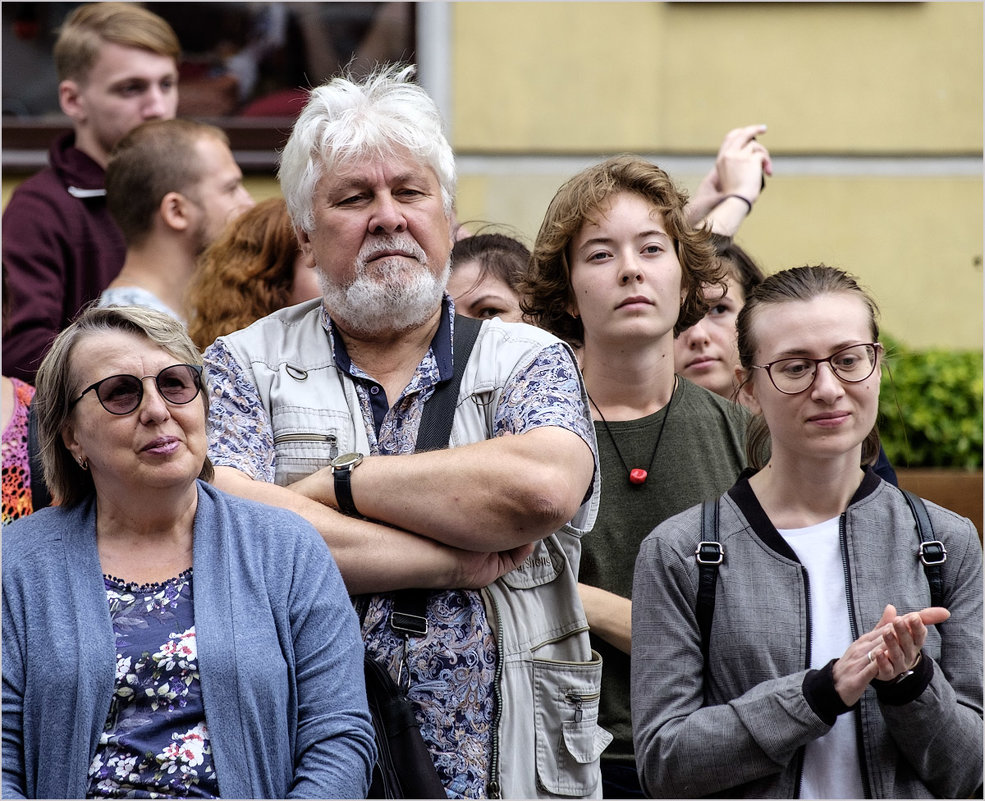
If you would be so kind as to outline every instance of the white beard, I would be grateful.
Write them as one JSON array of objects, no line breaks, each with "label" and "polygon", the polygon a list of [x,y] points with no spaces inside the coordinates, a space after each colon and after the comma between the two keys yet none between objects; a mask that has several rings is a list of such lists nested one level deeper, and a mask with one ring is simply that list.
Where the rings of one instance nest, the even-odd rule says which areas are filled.
[{"label": "white beard", "polygon": [[[427,255],[412,237],[396,235],[376,239],[361,248],[355,263],[356,278],[347,286],[330,283],[322,270],[318,269],[318,278],[329,314],[347,329],[359,335],[371,336],[409,330],[424,324],[438,307],[450,274],[450,257],[440,277],[432,274]],[[387,250],[401,250],[414,258],[418,264],[410,264],[405,257],[386,258],[368,265],[374,255]]]}]

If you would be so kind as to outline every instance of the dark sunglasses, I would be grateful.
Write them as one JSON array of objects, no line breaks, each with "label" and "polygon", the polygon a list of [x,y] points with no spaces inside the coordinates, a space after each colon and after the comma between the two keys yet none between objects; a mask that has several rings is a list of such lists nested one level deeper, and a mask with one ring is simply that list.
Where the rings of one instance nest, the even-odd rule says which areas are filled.
[{"label": "dark sunglasses", "polygon": [[143,381],[153,377],[159,394],[169,403],[180,405],[187,404],[197,397],[201,389],[201,379],[202,367],[188,364],[176,364],[163,369],[155,376],[146,376],[142,378],[127,374],[114,375],[96,382],[85,389],[69,406],[70,411],[89,391],[94,390],[101,405],[108,412],[115,415],[129,414],[138,408],[144,395]]}]

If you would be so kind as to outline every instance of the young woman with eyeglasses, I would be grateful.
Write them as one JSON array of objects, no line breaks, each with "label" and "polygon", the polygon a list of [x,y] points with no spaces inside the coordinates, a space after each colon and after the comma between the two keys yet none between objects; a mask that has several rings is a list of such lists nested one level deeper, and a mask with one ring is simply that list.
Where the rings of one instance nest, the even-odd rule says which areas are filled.
[{"label": "young woman with eyeglasses", "polygon": [[356,618],[337,567],[316,530],[292,513],[227,496],[207,484],[213,470],[206,456],[207,395],[202,390],[200,356],[180,323],[163,313],[139,307],[89,308],[57,337],[37,373],[36,404],[45,477],[57,505],[21,518],[3,529],[2,644],[3,791],[5,796],[59,798],[140,796],[151,797],[360,797],[366,792],[376,752],[363,683],[363,648]]},{"label": "young woman with eyeglasses", "polygon": [[753,290],[737,320],[740,366],[737,371],[744,403],[755,413],[746,444],[750,467],[719,501],[717,538],[725,558],[718,567],[706,657],[697,612],[699,569],[695,553],[699,541],[709,539],[698,506],[664,522],[644,541],[637,560],[633,592],[632,707],[635,746],[644,788],[650,795],[826,798],[971,796],[982,782],[982,551],[971,522],[927,501],[933,537],[944,545],[942,606],[931,606],[930,584],[919,556],[920,544],[914,515],[902,493],[868,469],[878,453],[877,414],[881,358],[875,304],[850,275],[824,265],[777,272]]}]

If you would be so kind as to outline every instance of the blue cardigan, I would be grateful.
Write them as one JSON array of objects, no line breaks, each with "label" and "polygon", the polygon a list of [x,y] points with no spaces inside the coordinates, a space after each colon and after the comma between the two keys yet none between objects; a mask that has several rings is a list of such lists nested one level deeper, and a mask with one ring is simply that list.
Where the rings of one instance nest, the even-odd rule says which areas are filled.
[{"label": "blue cardigan", "polygon": [[[366,796],[376,753],[364,686],[363,651],[357,620],[335,562],[317,532],[294,513],[229,496],[199,481],[193,557],[194,609],[201,687],[220,792],[226,798],[358,798]],[[67,509],[49,507],[6,526],[2,538],[2,765],[3,797],[83,798],[87,789],[87,772],[110,708],[116,669],[114,638],[95,539],[95,499]]]}]

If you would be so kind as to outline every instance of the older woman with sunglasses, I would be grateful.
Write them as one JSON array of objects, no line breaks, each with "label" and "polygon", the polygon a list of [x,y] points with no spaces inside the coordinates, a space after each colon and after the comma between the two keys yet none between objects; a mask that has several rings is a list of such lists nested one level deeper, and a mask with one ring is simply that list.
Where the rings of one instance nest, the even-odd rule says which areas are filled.
[{"label": "older woman with sunglasses", "polygon": [[376,753],[363,682],[363,652],[357,621],[336,565],[313,527],[291,513],[224,495],[208,484],[212,468],[206,457],[207,396],[202,391],[200,356],[179,323],[146,308],[90,308],[59,335],[37,373],[36,403],[46,478],[58,505],[12,523],[3,534],[2,699],[4,797],[192,796],[245,798],[362,797],[367,789]]},{"label": "older woman with sunglasses", "polygon": [[640,547],[634,579],[631,695],[634,737],[642,784],[651,796],[858,798],[976,797],[982,781],[982,551],[972,522],[940,507],[906,495],[868,469],[878,453],[877,416],[881,353],[873,301],[847,273],[821,265],[780,271],[753,289],[737,319],[740,393],[755,417],[748,430],[747,454],[751,467],[720,500],[692,508],[658,526]]}]

